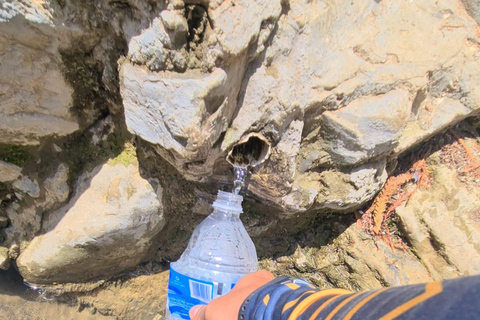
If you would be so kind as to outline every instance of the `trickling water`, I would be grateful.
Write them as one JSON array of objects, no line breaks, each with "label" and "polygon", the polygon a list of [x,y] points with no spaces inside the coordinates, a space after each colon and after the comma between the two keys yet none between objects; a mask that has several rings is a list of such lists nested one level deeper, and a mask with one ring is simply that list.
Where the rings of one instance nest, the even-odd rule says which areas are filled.
[{"label": "trickling water", "polygon": [[247,168],[236,165],[234,167],[234,184],[232,192],[237,195],[238,195],[241,190],[244,186],[245,184],[245,180],[247,172]]}]

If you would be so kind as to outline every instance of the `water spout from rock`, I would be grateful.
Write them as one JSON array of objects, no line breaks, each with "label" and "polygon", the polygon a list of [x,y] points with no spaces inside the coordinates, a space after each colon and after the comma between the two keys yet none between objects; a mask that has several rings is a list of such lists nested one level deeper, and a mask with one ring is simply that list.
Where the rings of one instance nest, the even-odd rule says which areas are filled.
[{"label": "water spout from rock", "polygon": [[247,173],[247,169],[248,168],[244,167],[235,166],[234,169],[234,181],[233,192],[234,194],[238,194],[245,185],[245,180]]},{"label": "water spout from rock", "polygon": [[267,160],[271,152],[270,142],[260,133],[250,133],[242,138],[230,151],[227,156],[227,160],[234,168],[234,182],[233,193],[238,194],[245,185],[246,176],[249,168],[253,168]]}]

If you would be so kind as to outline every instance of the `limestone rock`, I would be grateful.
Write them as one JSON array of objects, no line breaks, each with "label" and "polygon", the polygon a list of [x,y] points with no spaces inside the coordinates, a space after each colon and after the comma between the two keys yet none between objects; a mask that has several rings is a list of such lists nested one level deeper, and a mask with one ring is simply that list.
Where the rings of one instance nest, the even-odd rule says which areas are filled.
[{"label": "limestone rock", "polygon": [[138,164],[123,165],[119,164],[111,166],[106,164],[82,176],[78,183],[74,196],[66,207],[44,219],[43,224],[45,233],[36,237],[21,254],[17,261],[20,270],[27,282],[45,284],[88,281],[99,277],[109,277],[134,267],[141,262],[151,245],[153,239],[162,228],[164,224],[160,187],[155,191],[151,184],[139,175]]},{"label": "limestone rock", "polygon": [[0,247],[0,269],[7,270],[10,266],[10,259],[8,253],[8,248],[2,247]]},{"label": "limestone rock", "polygon": [[[5,229],[7,244],[20,243],[25,241],[29,241],[40,231],[42,223],[42,218],[45,212],[50,212],[54,207],[57,208],[63,204],[68,198],[70,191],[68,183],[69,175],[68,177],[69,167],[62,163],[59,164],[55,173],[39,184],[36,179],[31,179],[25,176],[13,182],[12,185],[15,190],[17,200],[11,202],[5,206],[5,211],[10,221],[9,226]],[[28,198],[24,197],[25,194],[33,198],[35,202],[31,203]]]},{"label": "limestone rock", "polygon": [[298,174],[291,193],[282,198],[282,206],[287,208],[286,216],[290,216],[299,211],[304,211],[307,209],[315,209],[341,211],[345,212],[356,210],[364,203],[373,197],[383,186],[388,176],[385,167],[385,158],[378,161],[358,166],[348,170],[328,170],[307,174]]},{"label": "limestone rock", "polygon": [[[234,2],[226,1],[219,5],[212,5],[208,11],[208,17],[203,6],[195,5],[180,6],[162,12],[161,16],[152,23],[151,27],[130,41],[128,59],[120,63],[120,87],[124,103],[126,121],[130,131],[157,146],[157,151],[190,179],[201,181],[212,172],[219,153],[212,148],[233,117],[247,62],[264,50],[264,44],[273,31],[273,27],[281,12],[281,1],[267,1],[259,0]],[[188,69],[184,72],[184,66],[176,65],[173,56],[188,60]],[[184,164],[189,162],[193,163],[185,168]],[[201,164],[196,171],[195,163]],[[190,28],[186,29],[187,21]],[[187,16],[186,22],[183,17]]]},{"label": "limestone rock", "polygon": [[[380,190],[385,180],[384,168],[368,174],[371,187],[356,189],[347,176],[364,170],[362,165],[369,164],[374,168],[388,157],[395,157],[462,119],[477,114],[480,107],[480,91],[476,84],[480,78],[480,66],[475,62],[478,45],[477,24],[463,9],[448,1],[397,2],[393,1],[342,1],[314,3],[304,0],[289,1],[288,8],[276,2],[255,1],[248,6],[241,1],[213,3],[206,8],[211,24],[203,29],[203,43],[196,42],[194,47],[197,63],[188,66],[186,72],[177,70],[153,72],[145,67],[121,62],[121,89],[130,131],[155,145],[159,154],[175,166],[183,176],[190,180],[206,182],[223,180],[226,172],[223,159],[229,151],[252,131],[267,137],[272,149],[270,159],[253,171],[249,191],[257,197],[288,212],[324,208],[336,210],[354,208],[354,198],[360,207]],[[183,20],[177,13],[190,10],[179,1],[159,18],[171,22],[157,26],[184,34]],[[321,181],[330,176],[338,182],[327,197]],[[291,148],[286,148],[282,139],[290,136],[292,128],[296,128]],[[197,88],[201,80],[203,88],[185,92],[187,86]],[[143,50],[131,43],[132,54]],[[204,73],[200,75],[189,69],[201,69]],[[207,85],[215,77],[215,86]],[[199,32],[188,29],[189,35]],[[172,34],[162,31],[171,40]],[[356,194],[348,200],[347,194]]]},{"label": "limestone rock", "polygon": [[22,169],[19,167],[13,164],[2,161],[0,161],[0,182],[9,182],[17,179],[21,174]]},{"label": "limestone rock", "polygon": [[276,22],[280,16],[282,8],[281,1],[259,0],[251,1],[246,0],[234,1],[224,1],[218,6],[209,11],[209,16],[215,26],[214,31],[222,49],[227,54],[234,57],[239,55],[247,49],[253,42],[257,49],[256,53],[263,51],[263,46],[272,32]]},{"label": "limestone rock", "polygon": [[167,61],[172,45],[171,41],[160,18],[157,18],[153,20],[151,27],[139,36],[132,38],[130,42],[128,58],[133,62],[137,64],[141,64],[145,65],[152,70],[158,70],[165,69]]},{"label": "limestone rock", "polygon": [[[392,250],[386,243],[375,242],[363,233],[357,230],[355,225],[352,225],[347,232],[345,240],[347,239],[355,245],[346,246],[347,255],[345,256],[347,265],[352,268],[352,277],[358,280],[362,278],[365,271],[374,270],[374,277],[380,281],[381,286],[395,286],[419,283],[433,281],[435,278],[430,275],[427,267],[420,261],[415,256],[410,250]],[[377,283],[376,288],[380,287]]]},{"label": "limestone rock", "polygon": [[279,257],[273,261],[269,259],[260,262],[260,266],[278,275],[291,275],[295,277],[301,277],[310,281],[321,289],[334,288],[342,288],[355,291],[377,289],[387,286],[395,286],[427,282],[436,279],[429,274],[429,270],[410,250],[393,250],[387,245],[380,241],[376,241],[361,231],[353,223],[331,242],[320,247],[310,246],[297,246],[292,254]]},{"label": "limestone rock", "polygon": [[126,120],[129,130],[135,133],[151,143],[162,146],[177,156],[192,160],[198,159],[207,153],[224,128],[228,118],[233,114],[230,101],[234,101],[238,89],[233,88],[228,75],[221,69],[216,69],[212,73],[204,75],[197,71],[190,71],[185,74],[180,75],[170,72],[163,72],[153,73],[146,68],[139,67],[126,62],[122,66],[120,75],[123,86],[122,94],[126,112]]},{"label": "limestone rock", "polygon": [[31,240],[40,231],[42,222],[42,210],[34,205],[33,204],[25,205],[23,203],[16,201],[7,207],[5,211],[10,222],[9,226],[4,231],[6,235],[6,244],[10,245],[16,243],[20,243]]},{"label": "limestone rock", "polygon": [[430,189],[424,190],[420,189],[407,204],[397,209],[408,238],[416,251],[433,276],[438,279],[479,274],[480,270],[480,235],[478,231],[480,227],[480,216],[479,212],[480,194],[478,186],[470,187],[460,181],[456,172],[443,165],[437,165],[432,168],[432,174],[435,178],[435,181]]},{"label": "limestone rock", "polygon": [[[287,274],[306,278],[322,288],[340,287],[352,290],[362,290],[440,280],[478,274],[479,264],[480,191],[479,182],[475,175],[464,171],[465,165],[464,160],[456,154],[459,150],[449,145],[425,158],[432,181],[430,188],[426,189],[422,187],[416,190],[407,203],[398,207],[387,222],[391,234],[401,236],[406,249],[395,249],[378,237],[373,237],[362,230],[360,221],[355,222],[355,217],[338,214],[334,217],[322,216],[294,236],[296,241],[286,241],[291,250],[283,249],[284,241],[267,236],[263,240],[262,250],[268,248],[271,240],[275,245],[271,246],[280,254],[280,258],[270,259],[271,255],[265,255],[260,265],[278,274]],[[429,147],[445,139],[447,135],[438,137],[430,143]],[[474,139],[465,139],[466,145],[478,141],[478,136]],[[282,238],[290,236],[278,231],[278,237]]]},{"label": "limestone rock", "polygon": [[48,9],[39,2],[21,1],[0,3],[0,20],[4,22],[0,23],[0,53],[3,62],[0,67],[0,93],[3,97],[0,103],[0,143],[32,145],[37,144],[41,138],[54,135],[63,136],[75,131],[80,127],[68,109],[72,106],[72,89],[67,83],[62,73],[62,59],[58,49],[71,33],[66,27],[55,27],[51,13]]},{"label": "limestone rock", "polygon": [[35,179],[31,180],[27,177],[22,177],[21,179],[17,180],[12,184],[14,188],[24,193],[25,193],[34,198],[38,198],[40,195],[40,188],[38,183]]},{"label": "limestone rock", "polygon": [[56,203],[61,203],[67,200],[70,192],[70,189],[68,185],[68,176],[69,170],[68,166],[62,163],[58,167],[56,172],[53,176],[46,179],[44,185],[46,191],[45,200],[42,204],[43,207],[47,207],[51,206]]},{"label": "limestone rock", "polygon": [[99,290],[97,294],[93,296],[84,296],[80,298],[80,302],[93,306],[102,314],[112,314],[119,319],[136,319],[141,320],[164,319],[156,315],[164,315],[165,304],[168,284],[168,270],[151,275],[143,275],[135,277],[123,282],[121,286],[110,284]]},{"label": "limestone rock", "polygon": [[318,181],[321,185],[316,201],[317,206],[321,208],[327,208],[331,210],[345,211],[347,210],[352,211],[358,208],[369,199],[373,198],[377,191],[381,189],[385,183],[388,176],[385,167],[386,167],[385,158],[381,160],[358,166],[347,172],[331,170],[320,173]]},{"label": "limestone rock", "polygon": [[[385,94],[372,97],[366,96],[355,100],[341,109],[334,111],[325,111],[320,118],[320,130],[317,138],[306,137],[307,150],[302,150],[302,154],[308,155],[307,161],[302,161],[299,169],[304,172],[319,166],[334,165],[340,166],[353,165],[385,154],[392,151],[398,143],[398,139],[406,122],[410,115],[410,111],[413,99],[410,99],[408,91],[395,90]],[[317,142],[308,143],[310,139]]]},{"label": "limestone rock", "polygon": [[420,106],[417,112],[417,121],[408,122],[402,133],[398,140],[398,145],[395,149],[395,153],[400,153],[417,144],[427,138],[444,130],[452,124],[464,119],[467,116],[471,114],[472,110],[456,100],[446,97],[434,99],[425,99]]},{"label": "limestone rock", "polygon": [[8,251],[8,256],[9,254],[10,259],[15,260],[17,259],[20,253],[20,247],[16,244],[12,244],[14,245],[11,245]]}]

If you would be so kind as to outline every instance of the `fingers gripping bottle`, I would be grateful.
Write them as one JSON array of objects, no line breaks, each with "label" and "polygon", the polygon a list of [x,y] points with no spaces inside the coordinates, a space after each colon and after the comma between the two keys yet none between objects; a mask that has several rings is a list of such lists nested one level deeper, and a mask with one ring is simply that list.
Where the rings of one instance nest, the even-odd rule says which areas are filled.
[{"label": "fingers gripping bottle", "polygon": [[256,251],[253,243],[239,217],[243,211],[241,205],[243,197],[237,194],[218,191],[217,199],[213,204],[214,211],[202,222],[197,226],[192,235],[186,249],[178,261],[171,263],[168,287],[166,315],[167,320],[189,319],[188,312],[192,306],[200,304],[207,304],[212,300],[229,292],[241,277],[256,271],[258,267]]}]

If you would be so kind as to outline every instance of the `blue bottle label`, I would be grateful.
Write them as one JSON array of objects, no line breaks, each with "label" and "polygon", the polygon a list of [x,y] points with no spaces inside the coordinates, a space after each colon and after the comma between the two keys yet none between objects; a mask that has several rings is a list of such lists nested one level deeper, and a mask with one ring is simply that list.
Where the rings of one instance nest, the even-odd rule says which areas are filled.
[{"label": "blue bottle label", "polygon": [[196,305],[206,305],[212,300],[225,294],[231,291],[235,284],[235,283],[210,282],[192,278],[177,272],[170,266],[170,270],[167,297],[168,304],[167,306],[171,314],[175,317],[183,319],[190,319],[188,313],[191,308]]}]

